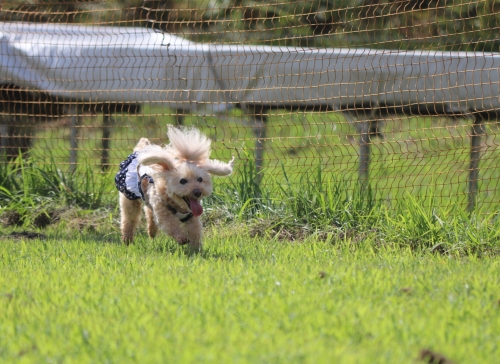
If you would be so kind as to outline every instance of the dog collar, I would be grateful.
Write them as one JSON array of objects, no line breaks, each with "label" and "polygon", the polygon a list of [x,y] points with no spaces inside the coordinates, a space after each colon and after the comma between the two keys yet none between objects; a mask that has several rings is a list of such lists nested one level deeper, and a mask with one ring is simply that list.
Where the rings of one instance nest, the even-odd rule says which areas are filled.
[{"label": "dog collar", "polygon": [[182,213],[178,211],[175,207],[169,204],[167,204],[167,208],[177,217],[178,217],[181,222],[187,222],[190,218],[194,217],[193,216],[192,212],[186,213]]}]

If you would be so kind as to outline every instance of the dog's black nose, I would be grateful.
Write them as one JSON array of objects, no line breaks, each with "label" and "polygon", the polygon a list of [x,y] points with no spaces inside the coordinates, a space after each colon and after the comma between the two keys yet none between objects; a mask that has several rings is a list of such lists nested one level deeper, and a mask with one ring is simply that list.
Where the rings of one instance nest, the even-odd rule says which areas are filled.
[{"label": "dog's black nose", "polygon": [[197,197],[200,197],[202,193],[201,190],[197,189],[193,190],[193,194]]}]

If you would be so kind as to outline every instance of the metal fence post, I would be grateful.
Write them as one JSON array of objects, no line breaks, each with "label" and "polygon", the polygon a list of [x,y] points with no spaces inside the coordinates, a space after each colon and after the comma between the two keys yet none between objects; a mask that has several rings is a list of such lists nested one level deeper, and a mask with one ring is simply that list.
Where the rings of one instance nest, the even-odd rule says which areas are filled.
[{"label": "metal fence post", "polygon": [[78,139],[77,141],[78,136],[79,128],[81,124],[81,118],[80,114],[81,108],[77,105],[72,105],[70,108],[71,121],[70,128],[70,166],[69,171],[73,173],[76,169],[77,157],[78,143]]},{"label": "metal fence post", "polygon": [[481,138],[485,133],[483,121],[483,117],[480,115],[475,115],[472,127],[471,127],[470,150],[469,175],[468,178],[468,199],[467,210],[471,211],[475,209],[477,201],[478,186],[479,170],[479,166],[481,150]]}]

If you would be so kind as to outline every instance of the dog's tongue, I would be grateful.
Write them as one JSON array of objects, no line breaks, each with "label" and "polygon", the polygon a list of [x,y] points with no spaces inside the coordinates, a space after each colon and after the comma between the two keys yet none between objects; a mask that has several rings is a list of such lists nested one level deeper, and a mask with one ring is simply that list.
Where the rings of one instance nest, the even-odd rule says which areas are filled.
[{"label": "dog's tongue", "polygon": [[190,199],[190,205],[191,211],[195,217],[202,215],[203,211],[203,208],[200,203],[199,200],[195,199]]}]

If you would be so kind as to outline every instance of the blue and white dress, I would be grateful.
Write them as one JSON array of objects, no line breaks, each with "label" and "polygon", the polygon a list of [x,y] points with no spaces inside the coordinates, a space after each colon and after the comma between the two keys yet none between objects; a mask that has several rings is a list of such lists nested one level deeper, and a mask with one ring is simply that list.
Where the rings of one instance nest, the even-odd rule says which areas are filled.
[{"label": "blue and white dress", "polygon": [[125,160],[120,164],[119,171],[115,177],[115,182],[116,188],[130,200],[135,200],[140,198],[144,200],[144,195],[141,186],[141,182],[144,178],[148,178],[150,183],[154,183],[154,182],[151,176],[152,172],[151,168],[147,166],[138,166],[137,152],[134,152]]}]

